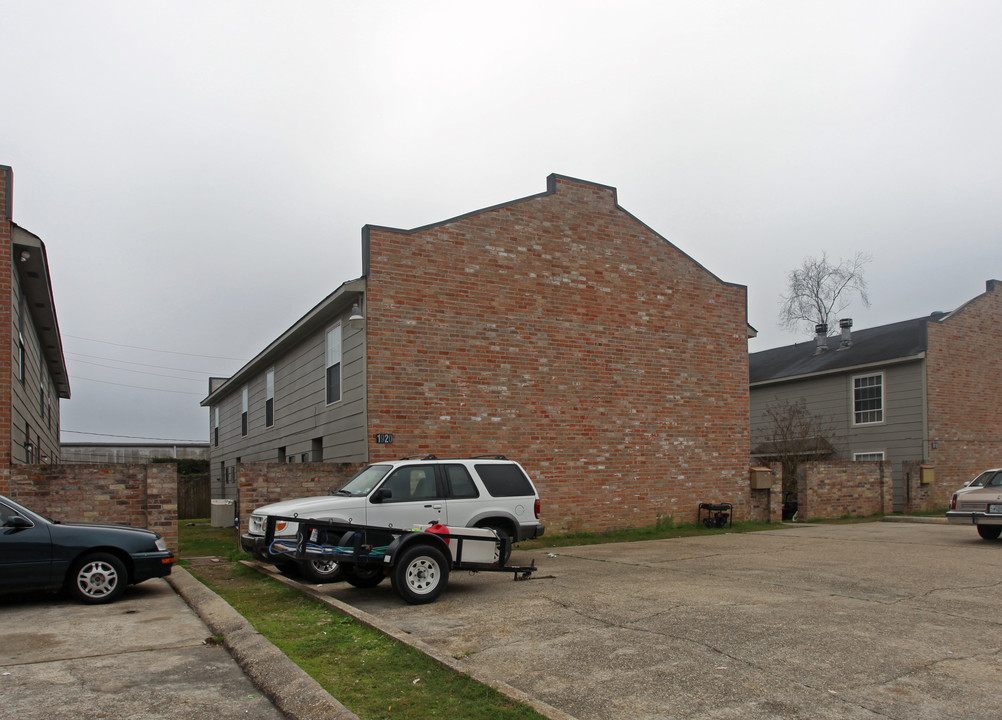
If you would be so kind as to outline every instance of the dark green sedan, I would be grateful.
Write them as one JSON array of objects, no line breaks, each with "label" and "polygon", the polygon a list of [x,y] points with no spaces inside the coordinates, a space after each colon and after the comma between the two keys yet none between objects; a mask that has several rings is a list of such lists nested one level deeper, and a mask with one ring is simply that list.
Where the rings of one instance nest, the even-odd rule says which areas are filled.
[{"label": "dark green sedan", "polygon": [[43,517],[4,496],[0,496],[0,593],[65,589],[71,596],[84,603],[93,604],[110,602],[118,598],[128,585],[169,575],[175,558],[158,533],[148,530],[122,526],[56,522]]}]

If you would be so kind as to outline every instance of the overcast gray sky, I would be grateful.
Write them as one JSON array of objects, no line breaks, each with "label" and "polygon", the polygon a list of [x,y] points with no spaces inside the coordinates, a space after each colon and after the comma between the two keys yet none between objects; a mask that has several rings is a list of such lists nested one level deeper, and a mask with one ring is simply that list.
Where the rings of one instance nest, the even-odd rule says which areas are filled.
[{"label": "overcast gray sky", "polygon": [[983,291],[986,279],[1002,277],[1002,42],[1002,3],[992,0],[671,1],[337,2],[0,0],[0,163],[14,167],[14,220],[45,241],[74,397],[62,403],[63,441],[207,440],[208,412],[197,404],[206,395],[208,375],[230,375],[342,282],[361,275],[360,230],[365,223],[411,228],[543,191],[552,171],[618,187],[620,204],[723,280],[748,286],[752,352],[803,339],[780,331],[776,318],[787,271],[825,250],[835,259],[867,251],[872,308],[852,308],[856,329],[954,308]]}]

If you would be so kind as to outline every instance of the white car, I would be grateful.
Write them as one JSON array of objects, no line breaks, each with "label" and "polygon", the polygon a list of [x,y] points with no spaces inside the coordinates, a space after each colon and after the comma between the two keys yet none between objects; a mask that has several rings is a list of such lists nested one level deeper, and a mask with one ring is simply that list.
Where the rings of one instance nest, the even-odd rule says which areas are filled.
[{"label": "white car", "polygon": [[948,521],[953,524],[974,525],[982,538],[986,540],[997,540],[1002,534],[1002,467],[983,472],[970,483],[953,494],[951,501],[950,509],[946,514]]},{"label": "white car", "polygon": [[[468,458],[440,458],[429,456],[376,463],[363,469],[339,490],[330,495],[289,500],[257,508],[250,517],[248,532],[241,537],[242,548],[260,558],[281,566],[289,563],[288,557],[265,546],[267,516],[298,517],[390,528],[406,528],[437,523],[450,526],[488,528],[494,530],[503,542],[502,565],[507,559],[510,543],[538,537],[544,534],[544,526],[539,522],[540,498],[528,475],[518,463],[497,455]],[[315,558],[300,564],[299,569],[306,578],[314,582],[331,582],[341,578],[337,562]],[[275,539],[296,537],[299,523],[277,522],[275,530]]]}]

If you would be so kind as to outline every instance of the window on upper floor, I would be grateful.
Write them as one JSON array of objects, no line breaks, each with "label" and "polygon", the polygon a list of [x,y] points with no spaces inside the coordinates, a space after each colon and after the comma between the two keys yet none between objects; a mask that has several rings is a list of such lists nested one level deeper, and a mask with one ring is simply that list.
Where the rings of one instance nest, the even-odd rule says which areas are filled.
[{"label": "window on upper floor", "polygon": [[241,436],[247,436],[248,432],[248,418],[249,396],[248,388],[246,386],[242,389],[241,422]]},{"label": "window on upper floor", "polygon": [[217,406],[214,410],[214,418],[213,431],[214,445],[218,448],[219,442],[219,409]]},{"label": "window on upper floor", "polygon": [[326,338],[326,404],[332,404],[341,400],[341,366],[342,362],[341,341],[341,326],[339,322],[327,331]]},{"label": "window on upper floor", "polygon": [[853,397],[853,425],[859,425],[879,423],[884,422],[883,372],[871,375],[852,377]]},{"label": "window on upper floor", "polygon": [[17,359],[17,378],[23,385],[25,378],[25,347],[23,333],[19,331],[18,336]]},{"label": "window on upper floor", "polygon": [[266,372],[266,390],[265,413],[265,423],[266,427],[272,427],[274,424],[274,371],[273,369]]}]

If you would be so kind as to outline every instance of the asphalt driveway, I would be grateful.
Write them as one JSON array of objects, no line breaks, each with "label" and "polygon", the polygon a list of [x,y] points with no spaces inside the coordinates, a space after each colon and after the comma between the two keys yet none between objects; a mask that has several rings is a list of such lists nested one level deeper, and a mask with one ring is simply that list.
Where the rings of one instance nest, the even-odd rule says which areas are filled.
[{"label": "asphalt driveway", "polygon": [[621,718],[864,719],[931,720],[952,717],[997,719],[1002,712],[1002,633],[997,605],[1002,583],[1002,543],[984,543],[973,529],[936,524],[870,523],[854,525],[789,526],[773,531],[515,553],[513,563],[537,559],[539,579],[515,583],[509,575],[456,573],[437,603],[412,607],[399,600],[386,583],[372,590],[358,590],[342,584],[323,586],[322,594],[347,603],[481,677],[494,678],[581,720]]}]

